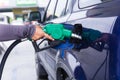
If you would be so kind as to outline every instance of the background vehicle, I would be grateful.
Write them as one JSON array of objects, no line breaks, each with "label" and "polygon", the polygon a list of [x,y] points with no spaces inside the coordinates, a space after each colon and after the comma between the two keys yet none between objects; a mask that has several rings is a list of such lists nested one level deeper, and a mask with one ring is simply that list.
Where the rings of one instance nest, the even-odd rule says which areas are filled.
[{"label": "background vehicle", "polygon": [[[39,48],[40,48],[47,45],[47,44],[45,41],[42,46],[40,46],[38,45],[40,41],[37,41],[37,42],[33,44],[36,50],[36,57],[37,69],[38,76],[40,79],[48,77],[49,79],[50,80],[95,80],[109,80],[110,77],[114,77],[115,74],[114,73],[115,70],[113,70],[113,73],[110,73],[110,69],[115,66],[111,66],[112,64],[114,65],[115,59],[113,63],[109,61],[112,59],[114,59],[117,57],[109,54],[109,58],[108,56],[108,49],[106,49],[102,51],[101,52],[91,47],[86,48],[79,51],[73,50],[66,50],[64,56],[61,56],[62,53],[60,51],[53,48],[52,48],[42,51],[39,52]],[[104,33],[113,33],[114,27],[115,23],[116,25],[117,16],[115,15],[120,15],[120,12],[118,11],[120,8],[119,4],[120,2],[119,0],[92,0],[94,1],[88,0],[87,1],[81,0],[50,0],[48,4],[48,6],[44,15],[42,23],[46,24],[49,23],[61,23],[72,24],[72,25],[80,23],[84,26],[82,27],[98,30]],[[61,7],[60,9],[61,3],[63,7]],[[77,69],[77,73],[76,71]]]},{"label": "background vehicle", "polygon": [[0,24],[9,24],[10,22],[10,17],[9,17],[5,15],[0,15]]}]

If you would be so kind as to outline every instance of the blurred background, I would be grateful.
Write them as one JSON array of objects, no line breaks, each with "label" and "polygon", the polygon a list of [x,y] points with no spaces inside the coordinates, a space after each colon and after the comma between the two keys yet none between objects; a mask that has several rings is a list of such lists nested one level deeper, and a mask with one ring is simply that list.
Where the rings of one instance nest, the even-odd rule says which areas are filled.
[{"label": "blurred background", "polygon": [[[1,22],[8,24],[6,23],[16,24],[17,21],[17,24],[23,24],[21,23],[27,20],[27,16],[29,12],[34,11],[41,11],[41,14],[44,9],[45,11],[45,5],[46,7],[49,0],[0,0],[0,23],[3,23]],[[4,17],[7,16],[8,20],[3,20],[3,15]]]}]

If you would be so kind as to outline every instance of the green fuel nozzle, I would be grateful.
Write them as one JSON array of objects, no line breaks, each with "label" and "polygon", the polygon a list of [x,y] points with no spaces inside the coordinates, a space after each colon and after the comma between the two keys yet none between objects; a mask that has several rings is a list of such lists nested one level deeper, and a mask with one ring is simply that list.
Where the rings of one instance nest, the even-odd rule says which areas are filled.
[{"label": "green fuel nozzle", "polygon": [[63,40],[65,38],[71,38],[71,37],[75,38],[82,39],[80,35],[75,35],[77,34],[72,33],[72,31],[64,28],[64,25],[60,24],[48,24],[44,26],[43,31],[50,35],[52,35],[50,36],[57,40]]}]

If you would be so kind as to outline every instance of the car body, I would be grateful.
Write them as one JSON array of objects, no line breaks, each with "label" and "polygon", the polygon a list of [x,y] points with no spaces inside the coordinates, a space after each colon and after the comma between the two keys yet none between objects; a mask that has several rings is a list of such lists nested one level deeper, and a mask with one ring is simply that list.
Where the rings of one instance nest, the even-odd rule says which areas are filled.
[{"label": "car body", "polygon": [[[109,80],[110,76],[111,76],[109,72],[110,72],[110,62],[110,58],[108,52],[109,51],[108,48],[104,49],[103,51],[99,51],[91,47],[86,48],[78,51],[71,49],[72,45],[70,44],[65,43],[66,46],[58,49],[54,48],[50,48],[45,50],[39,51],[39,48],[48,46],[48,44],[46,41],[41,45],[37,45],[39,44],[41,40],[39,41],[38,39],[33,45],[36,51],[36,56],[37,70],[38,76],[40,79],[45,78],[51,80],[105,80],[103,79]],[[49,4],[45,13],[44,19],[43,20],[44,24],[51,23],[55,23],[70,24],[72,25],[77,24],[79,23],[83,25],[83,27],[101,31],[103,33],[108,33],[112,34],[113,32],[114,26],[118,17],[120,14],[120,12],[118,11],[120,8],[119,3],[120,1],[118,0],[92,0],[94,1],[88,0],[87,1],[81,0],[50,0],[48,4]],[[51,9],[51,13],[50,11],[49,9]],[[61,6],[62,4],[62,8]]]}]

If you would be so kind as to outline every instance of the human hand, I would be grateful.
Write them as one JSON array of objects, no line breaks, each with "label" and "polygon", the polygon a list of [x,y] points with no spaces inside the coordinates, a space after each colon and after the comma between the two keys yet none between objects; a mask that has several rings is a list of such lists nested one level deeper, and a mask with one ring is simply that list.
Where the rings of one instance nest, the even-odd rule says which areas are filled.
[{"label": "human hand", "polygon": [[48,39],[53,41],[54,39],[50,36],[44,32],[40,26],[35,26],[35,30],[36,29],[32,37],[32,40],[36,40],[35,41],[44,37]]}]

